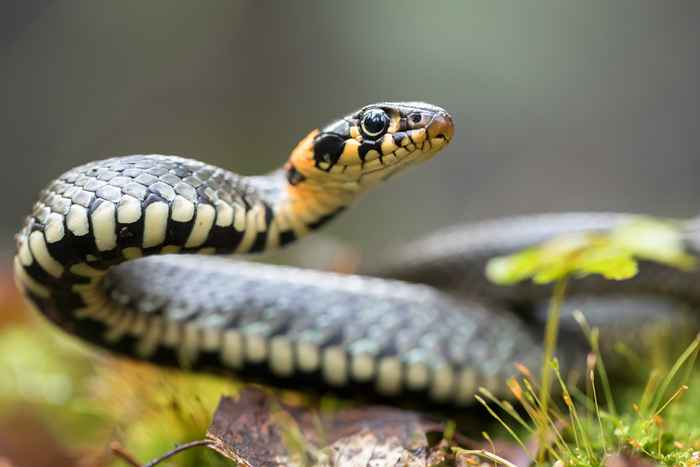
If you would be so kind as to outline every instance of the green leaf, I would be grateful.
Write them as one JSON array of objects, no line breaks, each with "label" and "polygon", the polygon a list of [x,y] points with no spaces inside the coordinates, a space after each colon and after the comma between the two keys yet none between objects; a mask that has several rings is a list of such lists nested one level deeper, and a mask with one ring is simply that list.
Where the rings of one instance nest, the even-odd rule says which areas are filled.
[{"label": "green leaf", "polygon": [[623,280],[632,278],[639,272],[638,259],[653,261],[684,270],[691,270],[696,266],[697,260],[686,252],[680,224],[646,217],[638,217],[605,233],[593,232],[563,235],[538,245],[507,256],[493,258],[487,265],[486,274],[489,280],[500,285],[512,285],[529,279],[538,284],[551,283],[571,275],[581,277],[597,274],[611,280]]},{"label": "green leaf", "polygon": [[486,273],[487,277],[493,282],[505,285],[512,285],[530,277],[535,273],[537,266],[539,262],[540,254],[535,248],[530,250],[526,250],[508,257],[498,257],[491,260],[487,263]]},{"label": "green leaf", "polygon": [[578,273],[581,275],[598,274],[610,280],[625,280],[634,277],[638,272],[638,266],[637,262],[631,255],[623,254],[604,256],[598,255],[593,252],[589,257],[581,259],[578,266]]},{"label": "green leaf", "polygon": [[611,242],[629,250],[638,258],[657,262],[685,270],[692,270],[696,265],[696,259],[685,251],[685,247],[680,226],[676,223],[645,217],[639,217],[631,222],[623,225],[612,231],[610,235]]}]

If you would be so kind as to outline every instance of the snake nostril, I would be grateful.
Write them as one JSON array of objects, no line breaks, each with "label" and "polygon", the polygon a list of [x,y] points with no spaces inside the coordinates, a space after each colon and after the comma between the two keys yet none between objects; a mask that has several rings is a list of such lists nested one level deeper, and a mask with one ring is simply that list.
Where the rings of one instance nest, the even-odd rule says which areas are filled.
[{"label": "snake nostril", "polygon": [[454,132],[454,126],[453,121],[450,115],[446,113],[441,112],[436,115],[428,126],[427,130],[430,138],[441,138],[449,141],[452,137]]}]

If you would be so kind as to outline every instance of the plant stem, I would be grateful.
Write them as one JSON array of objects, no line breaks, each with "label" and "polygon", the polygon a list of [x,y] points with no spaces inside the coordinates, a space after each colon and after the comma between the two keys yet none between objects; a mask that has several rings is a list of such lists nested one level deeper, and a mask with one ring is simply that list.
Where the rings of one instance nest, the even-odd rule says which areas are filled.
[{"label": "plant stem", "polygon": [[551,381],[551,376],[552,372],[551,365],[556,347],[561,311],[568,282],[568,278],[564,276],[556,282],[552,297],[549,304],[545,332],[544,352],[542,368],[540,394],[539,396],[542,414],[542,423],[540,427],[538,460],[542,462],[546,449],[546,445],[548,425],[548,405],[550,397]]},{"label": "plant stem", "polygon": [[158,458],[145,464],[144,467],[153,467],[186,450],[188,450],[194,447],[203,446],[209,446],[213,442],[209,439],[200,440],[194,441],[180,445]]}]

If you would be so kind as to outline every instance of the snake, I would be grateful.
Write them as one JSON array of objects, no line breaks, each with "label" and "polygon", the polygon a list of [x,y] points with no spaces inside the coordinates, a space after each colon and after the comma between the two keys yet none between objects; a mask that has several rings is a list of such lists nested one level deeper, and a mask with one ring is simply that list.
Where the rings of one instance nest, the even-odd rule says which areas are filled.
[{"label": "snake", "polygon": [[[455,127],[451,115],[439,106],[421,102],[381,102],[360,108],[305,136],[291,152],[282,167],[266,175],[245,176],[192,159],[168,155],[132,155],[91,162],[63,173],[43,190],[16,238],[15,281],[29,303],[63,331],[120,356],[188,370],[231,374],[242,380],[278,387],[322,391],[349,397],[368,396],[398,404],[411,401],[453,407],[470,406],[480,386],[499,394],[507,394],[506,379],[514,374],[514,362],[534,369],[542,360],[542,308],[551,290],[529,285],[499,288],[483,276],[487,259],[517,250],[562,233],[609,229],[631,218],[627,213],[565,213],[509,218],[449,228],[415,241],[403,241],[389,255],[374,254],[365,269],[349,274],[246,261],[238,256],[281,248],[329,223],[369,190],[400,171],[431,159],[452,141]],[[678,327],[695,322],[688,310],[700,301],[696,273],[684,274],[662,265],[644,264],[636,279],[615,285],[593,278],[578,281],[566,304],[572,308],[591,301],[604,328],[633,337],[640,322],[660,320]],[[569,337],[559,346],[563,365],[571,367],[582,352],[579,338]],[[690,249],[698,248],[697,236],[687,235]]]}]

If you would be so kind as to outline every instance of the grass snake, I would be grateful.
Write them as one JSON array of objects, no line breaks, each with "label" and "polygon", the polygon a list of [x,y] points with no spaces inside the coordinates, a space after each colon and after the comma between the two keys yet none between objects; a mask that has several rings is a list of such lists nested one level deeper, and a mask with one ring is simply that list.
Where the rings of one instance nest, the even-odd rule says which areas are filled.
[{"label": "grass snake", "polygon": [[[17,284],[31,303],[63,330],[118,354],[185,369],[230,372],[243,379],[285,387],[329,390],[338,394],[375,396],[390,402],[414,401],[455,406],[470,404],[479,385],[502,395],[515,361],[537,368],[541,358],[541,307],[549,293],[546,287],[522,286],[503,288],[489,283],[482,272],[489,257],[514,251],[562,232],[610,228],[628,217],[623,214],[568,213],[506,219],[445,230],[428,238],[403,245],[383,262],[374,261],[363,275],[347,275],[240,261],[204,255],[257,252],[281,247],[323,226],[369,189],[404,168],[432,158],[451,141],[454,129],[451,116],[439,107],[419,102],[382,103],[367,106],[310,133],[297,144],[283,168],[264,176],[244,176],[188,158],[159,155],[135,155],[92,162],[66,172],[45,188],[18,236],[14,267]],[[700,301],[696,274],[685,274],[657,265],[645,264],[638,278],[617,285],[590,278],[576,283],[568,307],[580,306],[582,299],[612,335],[633,337],[641,322],[665,321],[681,327],[695,320],[683,310]],[[581,353],[581,344],[572,331],[559,350],[565,366],[571,367]]]}]

